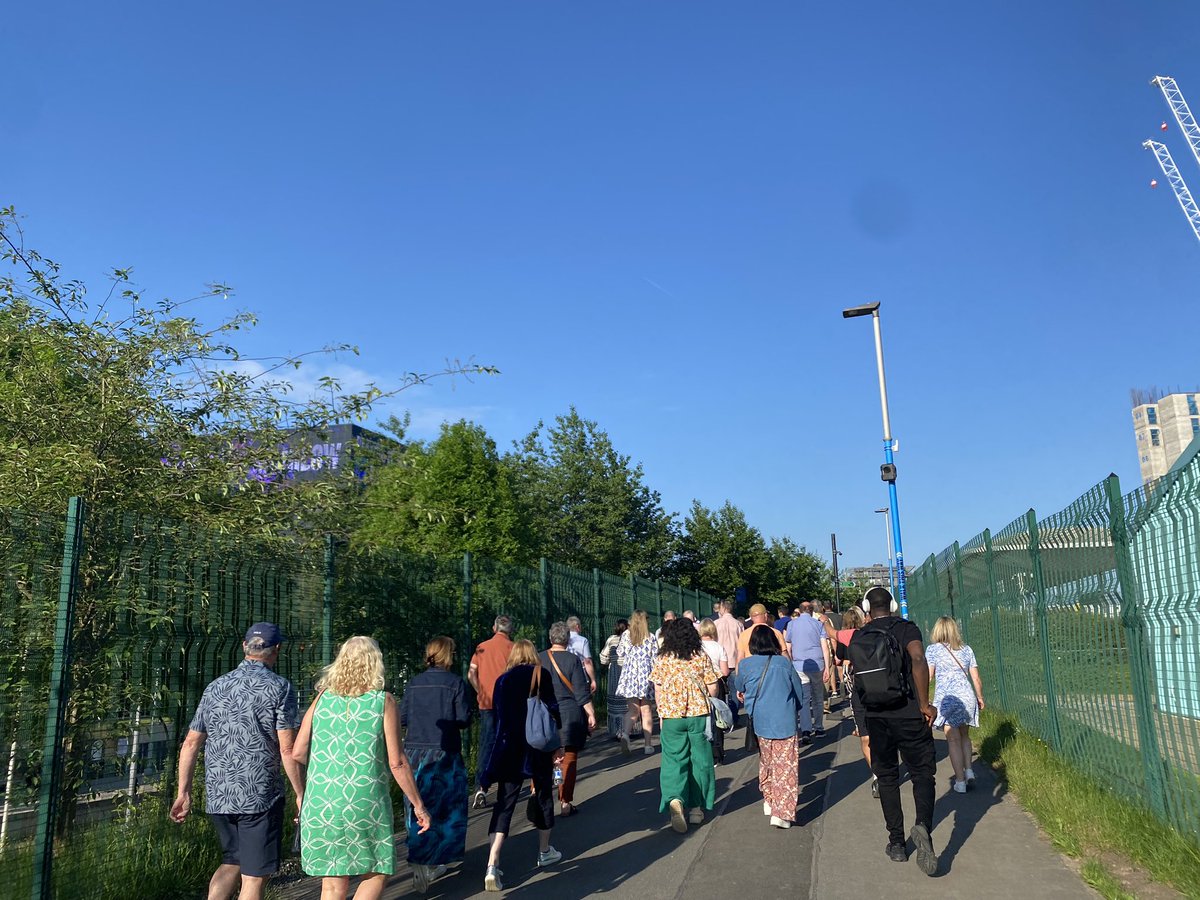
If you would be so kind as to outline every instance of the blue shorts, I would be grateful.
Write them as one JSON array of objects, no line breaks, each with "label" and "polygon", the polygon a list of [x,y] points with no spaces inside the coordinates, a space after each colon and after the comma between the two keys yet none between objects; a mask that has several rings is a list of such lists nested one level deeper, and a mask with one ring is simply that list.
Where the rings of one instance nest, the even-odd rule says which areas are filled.
[{"label": "blue shorts", "polygon": [[217,833],[221,847],[223,864],[239,866],[242,875],[254,877],[268,877],[277,873],[282,852],[282,830],[284,807],[284,798],[280,797],[269,809],[255,813],[235,814],[208,814]]}]

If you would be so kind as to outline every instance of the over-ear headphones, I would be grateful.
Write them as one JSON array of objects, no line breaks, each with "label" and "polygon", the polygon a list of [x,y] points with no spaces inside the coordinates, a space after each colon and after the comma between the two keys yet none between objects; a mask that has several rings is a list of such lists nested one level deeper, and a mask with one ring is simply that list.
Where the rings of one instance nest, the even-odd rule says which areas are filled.
[{"label": "over-ear headphones", "polygon": [[[863,612],[869,615],[871,611],[871,606],[870,602],[867,598],[871,591],[876,589],[885,590],[884,588],[872,587],[865,592],[860,605]],[[893,616],[899,612],[899,605],[893,596],[892,598],[889,591],[890,602],[889,611]]]}]

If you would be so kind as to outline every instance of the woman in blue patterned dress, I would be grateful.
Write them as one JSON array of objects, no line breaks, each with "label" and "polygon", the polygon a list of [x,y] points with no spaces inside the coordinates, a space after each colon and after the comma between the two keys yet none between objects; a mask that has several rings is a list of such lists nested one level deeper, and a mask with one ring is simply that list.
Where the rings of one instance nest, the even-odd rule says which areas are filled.
[{"label": "woman in blue patterned dress", "polygon": [[462,861],[465,853],[468,813],[467,775],[462,755],[462,731],[469,723],[466,682],[452,671],[456,643],[448,636],[437,636],[427,644],[425,652],[427,669],[408,681],[400,706],[401,725],[406,728],[405,744],[420,794],[427,804],[434,825],[425,833],[416,831],[412,806],[406,802],[408,864],[413,873],[414,889],[424,894],[431,882],[445,873],[448,864]]},{"label": "woman in blue patterned dress", "polygon": [[978,713],[984,706],[983,692],[978,667],[972,648],[963,642],[959,628],[954,618],[944,615],[937,620],[931,632],[932,642],[925,652],[931,680],[936,680],[935,691],[931,703],[939,711],[933,727],[943,727],[947,740],[949,757],[954,771],[953,791],[964,794],[975,779],[971,764],[973,749],[969,733],[970,727],[978,727]]},{"label": "woman in blue patterned dress", "polygon": [[630,734],[640,714],[643,732],[645,755],[652,755],[653,714],[650,704],[651,686],[649,680],[650,672],[658,652],[658,643],[648,626],[648,616],[644,610],[635,610],[630,617],[628,630],[622,635],[617,650],[617,658],[622,668],[616,694],[628,701],[628,716],[621,737],[622,750],[627,754],[631,754]]}]

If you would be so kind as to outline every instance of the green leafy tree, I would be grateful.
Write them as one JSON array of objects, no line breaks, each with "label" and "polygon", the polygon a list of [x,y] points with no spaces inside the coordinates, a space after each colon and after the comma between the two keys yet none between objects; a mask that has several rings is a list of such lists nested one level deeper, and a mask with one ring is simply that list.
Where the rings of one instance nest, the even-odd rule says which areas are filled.
[{"label": "green leafy tree", "polygon": [[543,553],[576,568],[587,569],[594,567],[621,575],[638,574],[653,578],[662,574],[670,561],[674,536],[673,517],[663,510],[660,494],[646,485],[642,466],[616,450],[607,434],[593,421],[582,418],[573,406],[567,414],[558,416],[548,429],[541,423],[517,445],[508,458],[517,475],[522,497],[532,512],[534,529],[540,537]]},{"label": "green leafy tree", "polygon": [[745,587],[752,602],[761,598],[763,588],[767,587],[771,568],[771,559],[761,532],[749,524],[742,509],[727,501],[717,510],[710,510],[698,501],[693,501],[692,508],[684,520],[672,573],[686,587],[702,590],[719,597],[732,598],[739,587]]},{"label": "green leafy tree", "polygon": [[765,602],[794,606],[796,601],[804,599],[827,599],[831,585],[829,569],[820,557],[795,544],[790,538],[771,538],[766,550],[768,559],[765,581],[760,597]]},{"label": "green leafy tree", "polygon": [[530,563],[537,558],[538,541],[532,529],[529,512],[520,501],[511,467],[499,456],[495,443],[481,426],[464,421],[443,425],[440,436],[429,444],[413,442],[394,460],[374,472],[366,496],[362,523],[355,536],[358,541],[371,546],[440,555],[471,551],[504,561]]}]

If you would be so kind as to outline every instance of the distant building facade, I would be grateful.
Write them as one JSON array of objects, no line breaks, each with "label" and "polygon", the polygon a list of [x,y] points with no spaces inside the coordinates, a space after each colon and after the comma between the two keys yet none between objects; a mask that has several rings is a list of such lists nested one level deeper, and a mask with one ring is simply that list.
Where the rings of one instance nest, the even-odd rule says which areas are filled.
[{"label": "distant building facade", "polygon": [[[877,563],[869,566],[846,568],[843,572],[845,578],[856,583],[864,581],[874,586],[890,587],[891,580],[888,565],[884,563]],[[906,573],[909,577],[914,571],[913,567],[906,567]]]},{"label": "distant building facade", "polygon": [[1133,404],[1132,415],[1142,484],[1149,484],[1163,477],[1200,432],[1200,391],[1189,393],[1166,393],[1153,389],[1148,391],[1135,390],[1130,393]]}]

